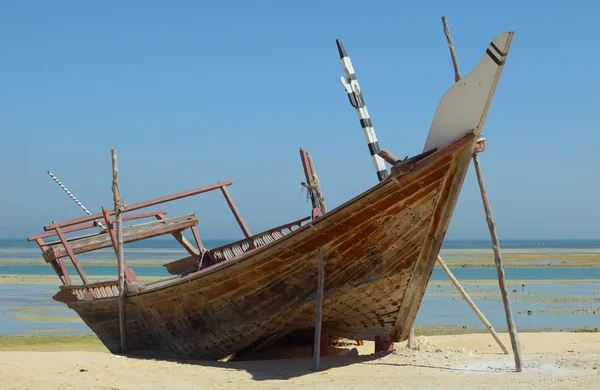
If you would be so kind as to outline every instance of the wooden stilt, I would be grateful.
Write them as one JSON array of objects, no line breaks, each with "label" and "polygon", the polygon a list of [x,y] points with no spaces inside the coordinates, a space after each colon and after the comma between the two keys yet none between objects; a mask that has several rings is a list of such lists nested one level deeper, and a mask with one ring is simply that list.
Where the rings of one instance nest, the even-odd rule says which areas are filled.
[{"label": "wooden stilt", "polygon": [[516,371],[522,372],[521,357],[521,349],[516,327],[513,316],[508,291],[505,280],[505,275],[502,263],[502,258],[500,250],[499,242],[493,218],[481,169],[478,154],[474,154],[473,158],[481,194],[482,200],[491,237],[494,255],[494,260],[498,276],[499,285],[504,306],[507,324],[511,340],[511,343],[515,359]]},{"label": "wooden stilt", "polygon": [[318,277],[318,284],[316,306],[316,316],[315,333],[313,355],[313,370],[318,371],[320,366],[321,344],[322,309],[324,289],[324,278],[323,255],[323,250],[320,246],[317,251]]},{"label": "wooden stilt", "polygon": [[[487,197],[487,193],[483,179],[478,156],[477,151],[475,151],[473,158],[487,221],[492,241],[494,254],[494,261],[496,266],[500,288],[505,310],[505,313],[515,359],[516,371],[522,372],[521,359],[521,350],[517,332],[513,317],[504,275],[498,237],[492,215],[491,208]],[[449,47],[454,69],[455,77],[455,82],[461,79],[453,42],[445,15],[442,19],[444,30]]]},{"label": "wooden stilt", "polygon": [[450,270],[440,256],[438,256],[437,261],[440,266],[444,271],[461,295],[462,297],[468,304],[491,334],[501,348],[505,354],[509,354],[509,350],[500,338],[493,327],[489,322],[470,297]]},{"label": "wooden stilt", "polygon": [[124,210],[125,206],[121,199],[118,182],[117,153],[115,149],[111,149],[113,177],[112,188],[116,221],[117,256],[118,266],[118,278],[119,300],[119,323],[121,347],[121,353],[126,353],[126,299],[125,276],[125,263],[123,249],[122,214]]},{"label": "wooden stilt", "polygon": [[414,324],[413,327],[411,329],[407,343],[407,347],[410,349],[414,349],[415,348],[414,341],[415,336],[414,329]]}]

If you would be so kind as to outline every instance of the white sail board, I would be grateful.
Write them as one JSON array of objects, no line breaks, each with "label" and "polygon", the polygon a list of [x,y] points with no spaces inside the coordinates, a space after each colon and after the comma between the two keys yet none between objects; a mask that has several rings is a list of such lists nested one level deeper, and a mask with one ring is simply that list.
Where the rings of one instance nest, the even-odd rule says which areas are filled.
[{"label": "white sail board", "polygon": [[434,148],[442,148],[471,130],[475,130],[476,136],[479,136],[490,104],[512,40],[513,32],[506,32],[495,37],[488,47],[483,57],[473,70],[447,90],[440,100],[425,144],[424,151],[428,151]]}]

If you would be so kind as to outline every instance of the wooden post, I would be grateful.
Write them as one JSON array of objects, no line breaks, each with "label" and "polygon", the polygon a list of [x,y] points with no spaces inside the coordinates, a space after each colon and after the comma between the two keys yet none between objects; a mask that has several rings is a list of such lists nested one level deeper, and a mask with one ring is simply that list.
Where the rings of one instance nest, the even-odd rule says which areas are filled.
[{"label": "wooden post", "polygon": [[411,329],[407,343],[407,347],[412,350],[413,349],[415,348],[414,341],[415,336],[414,329],[414,323],[413,326]]},{"label": "wooden post", "polygon": [[[485,212],[488,225],[492,241],[494,256],[494,260],[497,271],[499,284],[504,305],[507,323],[511,340],[511,343],[515,359],[516,371],[522,372],[521,359],[521,350],[517,332],[508,295],[498,238],[493,219],[490,205],[487,197],[487,193],[483,179],[477,152],[475,152],[473,158]],[[446,17],[442,17],[442,21],[447,41],[450,49],[455,75],[455,82],[461,79],[453,43],[447,22]]]},{"label": "wooden post", "polygon": [[474,154],[473,158],[481,194],[483,204],[486,215],[486,219],[489,229],[493,246],[494,260],[498,276],[499,285],[504,306],[507,324],[511,340],[511,343],[515,359],[516,371],[522,372],[521,357],[521,349],[516,327],[512,313],[511,305],[505,280],[505,275],[502,263],[502,258],[500,250],[499,241],[495,227],[490,204],[489,203],[478,156],[478,154]]},{"label": "wooden post", "polygon": [[324,215],[327,211],[325,200],[322,192],[321,187],[316,170],[313,163],[312,156],[309,152],[308,154],[308,160],[310,169],[312,173],[313,183],[311,183],[315,186],[317,201],[322,212]]},{"label": "wooden post", "polygon": [[125,273],[125,263],[123,249],[122,214],[124,210],[125,206],[121,199],[118,182],[117,153],[115,149],[111,149],[112,161],[112,169],[113,173],[112,188],[116,221],[117,254],[118,268],[119,309],[119,324],[121,344],[121,353],[126,353],[126,302]]},{"label": "wooden post", "polygon": [[509,354],[509,351],[492,326],[470,297],[450,270],[440,256],[438,256],[437,261],[440,266],[444,271],[461,295],[462,297],[468,304],[491,334],[501,348],[505,354]]},{"label": "wooden post", "polygon": [[323,250],[320,246],[317,251],[318,277],[318,284],[316,304],[316,318],[314,342],[313,355],[313,370],[318,372],[320,363],[321,332],[322,322],[322,309],[324,290],[324,278],[323,255]]},{"label": "wooden post", "polygon": [[442,15],[442,20],[444,32],[447,40],[453,65],[455,76],[455,83],[461,79],[461,74],[460,76],[458,61],[456,55],[452,38],[448,26],[446,17]]}]

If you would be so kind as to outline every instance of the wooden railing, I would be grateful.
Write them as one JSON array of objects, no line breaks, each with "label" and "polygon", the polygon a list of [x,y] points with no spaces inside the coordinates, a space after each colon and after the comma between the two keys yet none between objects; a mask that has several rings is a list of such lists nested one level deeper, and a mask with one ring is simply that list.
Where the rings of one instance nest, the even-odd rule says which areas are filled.
[{"label": "wooden railing", "polygon": [[300,227],[302,223],[310,219],[310,216],[275,228],[274,228],[239,241],[215,248],[209,251],[209,255],[214,263],[216,263],[232,259],[240,256],[252,250],[269,244],[283,237]]},{"label": "wooden railing", "polygon": [[90,300],[90,298],[94,300],[105,298],[111,298],[118,297],[119,294],[118,289],[118,280],[112,281],[105,281],[94,283],[89,283],[86,285],[66,285],[60,286],[61,291],[68,290],[76,297],[78,301]]}]

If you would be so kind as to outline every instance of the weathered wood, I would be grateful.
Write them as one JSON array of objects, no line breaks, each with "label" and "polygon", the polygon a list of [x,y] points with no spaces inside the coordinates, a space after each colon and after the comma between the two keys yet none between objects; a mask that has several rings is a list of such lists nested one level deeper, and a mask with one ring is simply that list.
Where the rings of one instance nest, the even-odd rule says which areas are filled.
[{"label": "weathered wood", "polygon": [[[50,263],[59,278],[64,285],[71,284],[71,279],[62,259],[58,258]],[[35,240],[38,245],[43,252],[47,250],[47,246],[44,242],[42,237],[35,238]]]},{"label": "weathered wood", "polygon": [[[488,95],[483,114],[473,130],[455,138],[435,152],[391,173],[389,178],[303,227],[268,245],[186,276],[155,285],[128,296],[130,325],[128,329],[128,346],[133,350],[159,350],[190,358],[217,358],[267,345],[286,335],[314,329],[316,313],[314,298],[318,288],[314,279],[314,254],[320,246],[328,256],[326,267],[327,276],[322,311],[322,333],[357,339],[373,340],[376,336],[390,343],[406,339],[413,325],[461,188],[468,165],[490,101]],[[111,351],[119,351],[118,308],[114,299],[67,302]],[[451,93],[442,100],[440,110],[455,106],[457,94]],[[471,103],[460,99],[459,107]]]},{"label": "weathered wood", "polygon": [[[123,239],[125,243],[131,242],[154,237],[173,233],[172,232],[184,230],[198,224],[198,221],[194,214],[189,214],[182,216],[168,219],[149,222],[123,228]],[[112,243],[109,234],[102,234],[71,241],[70,246],[74,254],[78,254],[92,251],[112,246]],[[68,254],[63,244],[57,244],[49,247],[43,255],[47,262],[49,262],[57,258],[64,257]]]},{"label": "weathered wood", "polygon": [[445,35],[447,40],[452,61],[455,75],[455,83],[461,79],[458,62],[456,55],[452,38],[449,29],[447,22],[446,16],[442,16],[442,21]]},{"label": "weathered wood", "polygon": [[112,174],[113,172],[112,188],[116,221],[115,228],[116,231],[118,271],[119,312],[119,321],[120,339],[121,353],[127,353],[126,307],[125,270],[126,266],[124,258],[122,216],[125,206],[121,198],[119,187],[119,176],[117,164],[117,150],[111,149],[112,163]]},{"label": "weathered wood", "polygon": [[400,159],[386,149],[385,149],[378,152],[378,155],[382,158],[388,163],[392,165],[396,164]]},{"label": "weathered wood", "polygon": [[318,280],[316,303],[316,307],[315,312],[316,312],[315,329],[314,343],[313,362],[313,370],[318,372],[320,364],[321,344],[322,316],[322,312],[324,289],[324,277],[323,254],[323,248],[319,247],[317,250],[317,258]]},{"label": "weathered wood", "polygon": [[513,317],[510,300],[508,294],[508,290],[506,284],[504,270],[502,264],[502,258],[500,250],[500,246],[492,214],[491,206],[490,206],[478,156],[478,154],[474,154],[473,159],[480,189],[483,204],[486,215],[486,219],[490,233],[493,247],[494,256],[494,260],[497,272],[500,289],[505,310],[505,314],[515,360],[516,369],[517,373],[522,371],[522,366],[521,349],[516,326]]},{"label": "weathered wood", "polygon": [[[373,340],[375,336],[384,335],[393,343],[394,322],[404,304],[419,306],[421,297],[405,297],[415,262],[421,252],[436,249],[428,244],[429,225],[444,225],[451,213],[440,213],[437,207],[448,208],[449,204],[441,199],[451,197],[444,187],[458,192],[459,187],[447,185],[456,181],[456,163],[464,156],[470,157],[474,140],[473,135],[464,137],[451,146],[428,156],[415,164],[410,172],[396,175],[299,229],[246,255],[222,262],[184,277],[150,286],[139,292],[128,294],[127,317],[134,326],[128,327],[128,345],[130,349],[157,349],[196,358],[219,358],[255,345],[268,345],[287,333],[301,329],[313,330],[315,326],[317,285],[314,274],[315,254],[319,246],[328,257],[325,271],[327,275],[322,312],[322,334],[332,334],[355,339]],[[117,300],[99,299],[69,304],[80,315],[111,351],[119,351]],[[418,272],[424,276],[431,272],[434,262],[429,269],[421,267]],[[416,282],[426,285],[428,278],[424,277]],[[195,336],[201,330],[203,337]]]},{"label": "weathered wood", "polygon": [[312,184],[315,188],[315,195],[317,199],[317,202],[321,210],[322,214],[325,214],[327,211],[326,203],[322,191],[320,182],[318,178],[312,157],[312,155],[308,152],[308,161],[310,170],[312,174],[313,181]]},{"label": "weathered wood", "polygon": [[102,213],[103,213],[106,224],[106,232],[104,233],[108,234],[115,253],[115,255],[118,259],[119,254],[118,249],[118,241],[115,229],[114,230],[110,216],[106,207],[102,206]]},{"label": "weathered wood", "polygon": [[[477,153],[485,149],[485,139],[478,139],[474,148],[473,160],[475,167],[487,221],[493,245],[494,257],[502,296],[505,309],[505,313],[515,359],[516,371],[521,373],[521,351],[516,328],[514,322],[506,285],[504,279],[504,273],[497,234],[490,207]],[[461,80],[461,78],[453,42],[447,22],[446,17],[442,17],[442,21],[452,60],[455,74],[455,82]],[[492,333],[493,337],[501,346],[504,352],[508,353],[506,346],[502,342],[491,326],[490,324],[488,328]],[[511,37],[507,40],[507,45],[510,45]],[[480,318],[483,322],[485,317],[481,314]],[[508,50],[504,50],[504,56],[508,54]],[[472,309],[476,307],[473,302]],[[438,261],[442,260],[438,255]],[[476,313],[480,313],[477,309]]]},{"label": "weathered wood", "polygon": [[243,233],[246,238],[250,238],[252,235],[250,231],[238,210],[227,188],[225,187],[221,187],[221,190],[235,218]]},{"label": "weathered wood", "polygon": [[[123,221],[126,221],[151,217],[155,217],[156,215],[161,214],[166,215],[168,211],[164,210],[157,211],[147,212],[123,216]],[[96,227],[99,225],[95,222],[91,223],[85,224],[62,229],[63,233],[68,233],[86,229]],[[57,234],[53,231],[44,233],[28,237],[27,238],[28,241],[33,241],[39,238],[45,238],[54,236]],[[77,237],[67,238],[68,242],[82,238],[81,236]],[[86,236],[92,236],[101,234],[106,232],[104,230],[104,231],[93,233]],[[46,246],[53,245],[61,241],[54,242],[45,243]],[[112,222],[113,220],[111,217],[110,219]],[[42,252],[46,250],[43,248]],[[104,216],[104,213],[101,214]]]},{"label": "weathered wood", "polygon": [[[60,240],[62,244],[61,244],[64,250],[64,254],[60,256],[57,256],[49,260],[47,258],[46,261],[49,262],[67,256],[70,258],[72,263],[79,275],[83,283],[85,284],[89,283],[86,276],[78,261],[72,248],[68,242],[60,228],[55,228],[56,233]],[[53,248],[49,248],[50,251]]]},{"label": "weathered wood", "polygon": [[[190,255],[195,256],[198,258],[200,255],[200,251],[193,246],[183,235],[181,231],[175,231],[171,233],[174,238],[183,246]],[[155,216],[159,220],[163,220],[167,218],[163,215],[159,214]],[[196,228],[192,225],[192,229]]]},{"label": "weathered wood", "polygon": [[[127,212],[129,212],[163,203],[164,203],[192,196],[207,192],[226,187],[231,185],[232,181],[228,180],[228,181],[221,182],[174,194],[142,202],[127,206]],[[102,212],[85,217],[81,217],[44,226],[44,230],[48,231],[52,230],[56,227],[65,227],[87,222],[103,217]],[[116,211],[112,210],[108,210],[110,215],[114,215]]]},{"label": "weathered wood", "polygon": [[[310,219],[310,216],[302,219],[283,225],[265,231],[252,236],[248,239],[244,239],[215,248],[212,249],[207,253],[212,256],[215,261],[218,262],[235,258],[259,247],[266,245],[266,243],[256,245],[256,241],[260,238],[266,236],[271,236],[274,242],[275,241],[292,232],[294,227],[300,227],[302,223]],[[231,251],[232,251],[232,255],[226,255]],[[254,248],[250,243],[255,243]],[[284,231],[289,229],[289,233]],[[241,252],[239,253],[233,253],[235,252]]]},{"label": "weathered wood", "polygon": [[482,322],[486,328],[491,334],[502,350],[505,354],[509,354],[509,351],[504,343],[500,338],[496,331],[476,305],[448,267],[440,256],[438,255],[437,261],[439,266],[442,268],[450,280],[459,292],[463,298]]},{"label": "weathered wood", "polygon": [[205,249],[202,242],[197,229],[196,226],[192,226],[191,229],[192,233],[198,249],[199,251],[199,255],[201,256],[205,251]]},{"label": "weathered wood", "polygon": [[408,349],[413,349],[415,348],[414,339],[415,339],[414,324],[411,328],[408,339],[407,344]]},{"label": "weathered wood", "polygon": [[170,275],[179,275],[186,274],[197,271],[199,266],[198,261],[198,257],[192,255],[179,260],[173,261],[162,265],[166,268]]}]

